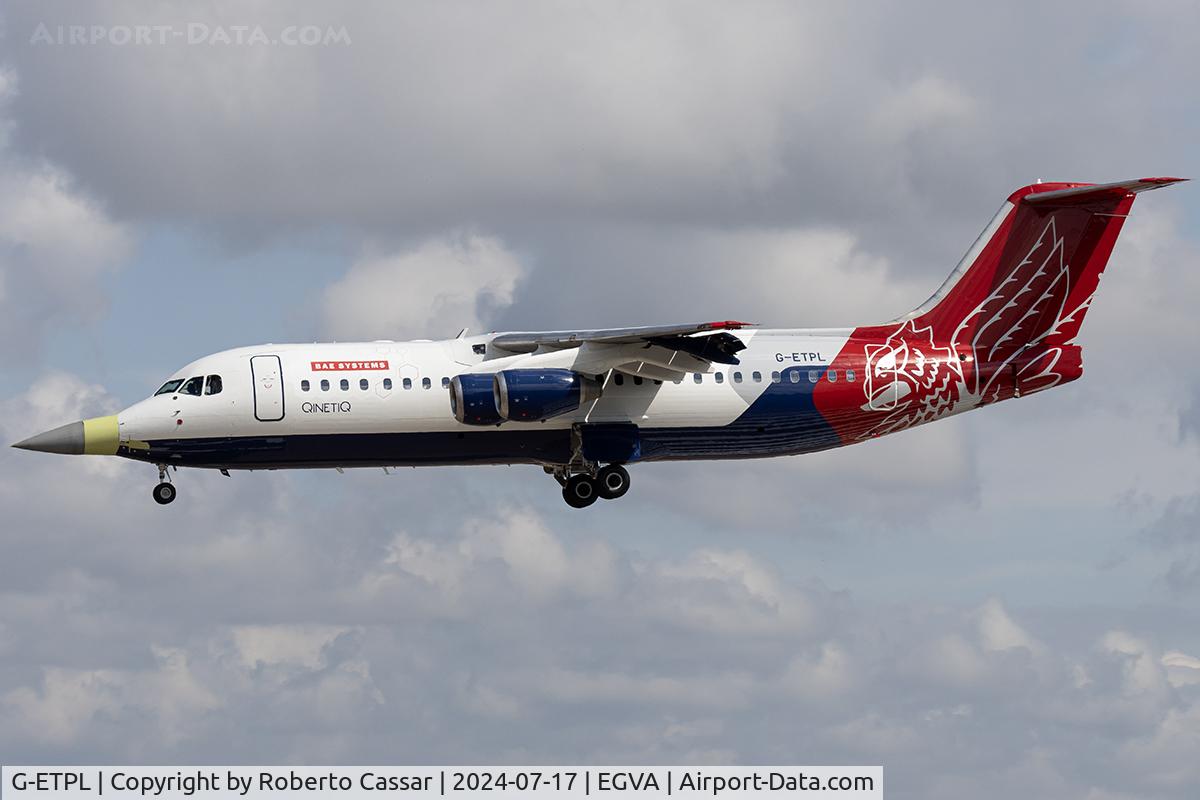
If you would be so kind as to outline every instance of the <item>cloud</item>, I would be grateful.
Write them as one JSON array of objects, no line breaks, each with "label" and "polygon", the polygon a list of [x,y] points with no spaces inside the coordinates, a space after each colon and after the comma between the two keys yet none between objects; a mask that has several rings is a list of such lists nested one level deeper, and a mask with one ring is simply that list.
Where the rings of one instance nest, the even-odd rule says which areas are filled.
[{"label": "cloud", "polygon": [[18,395],[0,400],[0,429],[6,437],[22,436],[86,417],[99,416],[117,412],[120,402],[99,385],[88,383],[69,373],[53,371],[45,373],[25,391]]},{"label": "cloud", "polygon": [[178,744],[185,736],[190,720],[219,706],[215,696],[199,682],[189,667],[187,654],[180,649],[151,647],[156,667],[144,670],[72,670],[48,668],[38,687],[21,687],[0,695],[0,714],[11,717],[9,721],[36,741],[61,746],[70,743],[98,722],[111,724],[138,718],[152,720],[146,734],[162,736],[166,745]]},{"label": "cloud", "polygon": [[[87,9],[43,4],[10,10],[10,61],[29,88],[19,99],[21,148],[46,152],[90,186],[103,186],[119,215],[211,225],[227,234],[271,237],[314,225],[343,224],[375,234],[443,230],[467,222],[491,229],[582,220],[709,223],[854,220],[924,256],[945,234],[928,221],[993,211],[1014,180],[1035,179],[1039,168],[1084,172],[1131,167],[1138,142],[1162,145],[1166,134],[1154,121],[1171,101],[1146,88],[1180,73],[1191,52],[1179,37],[1164,37],[1147,51],[1126,51],[1134,65],[1103,64],[1087,43],[1117,38],[1149,13],[1126,5],[1101,17],[1081,19],[1074,8],[1037,9],[1039,28],[1077,30],[1069,46],[1012,54],[1029,33],[1027,15],[991,11],[978,16],[940,6],[878,7],[867,12],[764,1],[753,14],[730,13],[723,3],[602,4],[582,14],[546,3],[465,12],[461,4],[433,2],[336,10],[261,2],[247,21],[273,32],[295,22],[347,28],[349,46],[213,48],[174,43],[152,47],[40,46],[28,41],[37,24],[129,24],[131,14],[121,2],[100,2]],[[166,3],[131,15],[144,25],[227,24],[231,6]],[[1187,10],[1154,12],[1154,31],[1185,27]],[[1078,129],[1105,131],[1080,140]]]},{"label": "cloud", "polygon": [[1179,687],[1189,686],[1200,684],[1200,659],[1184,653],[1171,651],[1166,653],[1162,657],[1161,662],[1166,669],[1168,680],[1172,686]]},{"label": "cloud", "polygon": [[[628,8],[595,7],[584,21],[550,5],[464,14],[461,6],[424,3],[408,8],[307,14],[347,28],[354,42],[349,47],[275,49],[231,48],[218,60],[193,49],[165,46],[139,52],[106,47],[103,54],[28,44],[27,34],[39,21],[53,26],[64,11],[50,7],[29,15],[15,8],[9,24],[16,45],[14,57],[35,92],[22,103],[32,131],[63,115],[61,69],[91,78],[89,94],[73,97],[94,120],[92,156],[79,161],[90,177],[111,187],[124,210],[230,219],[243,212],[262,222],[254,208],[290,208],[289,216],[386,220],[456,213],[472,195],[471,205],[495,213],[514,202],[550,211],[556,206],[613,207],[613,201],[671,192],[675,182],[736,187],[770,180],[778,169],[779,115],[819,87],[815,71],[803,69],[821,48],[820,36],[780,9],[765,17],[726,18],[715,6],[688,8],[686,19],[698,38],[680,35],[681,9],[641,10],[639,27],[627,27]],[[222,11],[175,3],[138,16],[144,25],[180,23],[184,20],[221,24]],[[256,22],[270,28],[293,23],[296,12],[283,3],[256,8]],[[79,158],[81,139],[63,131],[53,134],[51,148]],[[123,18],[120,4],[103,4],[88,11],[89,22]],[[133,84],[154,113],[148,116],[120,99]],[[406,63],[390,82],[364,80],[364,75],[396,70],[395,53],[404,52]],[[231,182],[255,197],[223,211]],[[172,140],[127,125],[135,118],[173,132]],[[316,114],[333,97],[341,98],[339,112]],[[195,154],[190,165],[174,158],[179,146]],[[769,108],[786,91],[793,96],[777,112]],[[122,136],[138,156],[130,159],[117,144]],[[286,183],[295,190],[287,200],[276,191]],[[260,149],[267,140],[277,142],[274,154]],[[44,90],[57,94],[47,103],[36,98]],[[206,155],[239,152],[232,161]],[[760,59],[747,59],[751,40]],[[158,211],[144,204],[157,194]]]},{"label": "cloud", "polygon": [[[1193,773],[1172,767],[1181,743],[1195,735],[1194,649],[1172,626],[1113,628],[1107,612],[1088,614],[1066,640],[999,596],[955,609],[914,600],[870,600],[776,564],[760,543],[712,540],[655,548],[611,535],[604,517],[584,518],[519,500],[474,499],[454,473],[416,472],[398,493],[394,477],[343,476],[356,490],[339,494],[321,477],[305,475],[180,475],[183,497],[164,513],[144,496],[153,476],[134,465],[96,458],[40,457],[0,453],[5,476],[6,546],[23,556],[1,564],[0,747],[22,759],[172,762],[187,757],[212,761],[385,760],[398,749],[426,762],[451,751],[464,761],[782,761],[797,749],[830,763],[884,763],[899,794],[1003,796],[1018,782],[1031,791],[1135,793],[1146,786],[1165,797],[1186,796]],[[6,422],[34,413],[74,417],[115,401],[70,375],[50,375],[4,405]],[[73,504],[54,503],[63,484],[72,486]],[[459,497],[447,514],[447,490]]]},{"label": "cloud", "polygon": [[[388,762],[400,751],[413,761],[784,762],[887,763],[890,795],[922,797],[1188,797],[1194,792],[1197,716],[1195,614],[1180,598],[1194,589],[1195,396],[1196,250],[1186,187],[1139,198],[1083,333],[1087,378],[1064,389],[858,447],[773,462],[643,465],[627,499],[579,514],[561,506],[553,482],[532,468],[178,475],[181,499],[165,510],[149,502],[154,468],[109,460],[0,451],[0,505],[5,512],[0,588],[0,749],[28,761]],[[245,249],[281,263],[298,241],[335,245],[266,279],[315,335],[360,338],[453,335],[460,326],[533,329],[742,317],[773,326],[843,325],[891,318],[927,298],[1009,190],[1034,179],[1109,179],[1187,171],[1192,117],[1171,86],[1195,71],[1194,8],[1119,3],[1100,15],[1076,4],[1032,9],[913,4],[847,9],[764,2],[743,14],[718,3],[482,9],[444,2],[333,10],[276,3],[242,6],[103,2],[6,8],[4,139],[0,168],[0,331],[11,349],[103,314],[104,296],[147,298],[144,286],[117,269],[144,235],[164,240],[160,278],[178,278],[195,242],[217,261],[203,279],[226,307],[227,335],[240,337]],[[354,40],[347,48],[28,47],[32,24],[221,22],[233,15],[252,24],[344,24]],[[50,372],[0,404],[0,429],[9,440],[122,406],[117,388]],[[176,321],[173,304],[148,302],[129,320],[109,320],[123,348]],[[110,357],[108,336],[61,343],[63,361]],[[149,362],[179,342],[157,335]]]},{"label": "cloud", "polygon": [[315,669],[325,664],[324,651],[340,635],[351,632],[349,628],[322,625],[266,626],[247,625],[234,627],[231,632],[234,647],[242,663],[247,667],[256,668],[260,666],[291,665],[309,669]]},{"label": "cloud", "polygon": [[1200,590],[1200,494],[1171,497],[1159,515],[1140,535],[1140,540],[1157,550],[1169,554],[1171,560],[1163,577],[1168,587],[1176,593],[1190,594]]},{"label": "cloud", "polygon": [[[186,755],[215,762],[378,759],[400,750],[421,761],[449,751],[462,760],[603,761],[751,761],[803,750],[812,761],[886,764],[894,791],[942,796],[968,785],[978,797],[1003,797],[1018,780],[1033,794],[1056,789],[1071,794],[1152,787],[1163,797],[1186,796],[1194,774],[1175,759],[1195,731],[1198,696],[1183,672],[1197,657],[1178,649],[1164,653],[1136,632],[1108,628],[1103,614],[1087,620],[1088,635],[1076,646],[1033,634],[1020,614],[996,598],[961,611],[920,604],[862,604],[780,570],[744,549],[697,547],[659,558],[618,548],[523,505],[453,521],[418,524],[429,512],[418,498],[406,502],[406,525],[344,522],[343,537],[324,537],[322,518],[340,519],[348,505],[322,510],[275,501],[226,507],[227,523],[249,536],[245,581],[202,569],[236,605],[239,621],[214,615],[189,623],[184,608],[209,605],[208,589],[191,577],[203,551],[224,546],[193,517],[181,517],[171,540],[124,533],[131,520],[101,522],[75,541],[103,540],[130,572],[128,581],[167,580],[178,597],[172,603],[131,605],[102,580],[76,581],[77,612],[86,608],[105,645],[83,652],[65,638],[31,661],[18,656],[50,619],[65,616],[38,601],[64,595],[54,581],[5,588],[5,670],[0,671],[0,743],[17,757],[170,761]],[[267,518],[281,514],[293,533],[287,547],[304,558],[277,560]],[[104,573],[88,555],[73,555],[48,569]],[[344,570],[312,552],[315,547],[349,560]],[[281,605],[276,595],[303,580],[312,581]],[[324,561],[323,580],[311,580],[308,563]],[[358,504],[359,519],[378,518],[370,503]],[[117,493],[120,475],[100,479]],[[294,522],[317,515],[311,528]]]},{"label": "cloud", "polygon": [[1042,647],[1008,615],[1003,606],[998,600],[993,599],[985,603],[980,612],[979,627],[983,647],[990,651],[1002,651],[1020,647],[1032,653],[1040,651]]},{"label": "cloud", "polygon": [[[12,122],[0,115],[0,346],[11,360],[24,361],[38,354],[47,334],[58,327],[99,320],[108,304],[103,282],[131,252],[133,237],[126,227],[111,220],[97,202],[79,190],[68,173],[50,161],[25,159],[13,152],[8,132]],[[16,92],[16,77],[12,71],[0,72],[0,113],[6,112]]]},{"label": "cloud", "polygon": [[924,132],[941,130],[972,121],[978,111],[978,103],[961,87],[940,75],[927,75],[910,83],[886,99],[877,110],[875,119],[876,131],[886,136],[905,137]]},{"label": "cloud", "polygon": [[1179,428],[1181,438],[1191,438],[1200,441],[1200,389],[1192,389],[1189,393],[1192,399],[1181,411],[1179,417]]},{"label": "cloud", "polygon": [[347,273],[323,292],[323,312],[327,334],[337,339],[408,338],[439,334],[446,339],[465,326],[478,332],[502,309],[512,302],[516,286],[526,272],[522,264],[497,238],[469,233],[428,241],[408,251],[392,255],[367,256],[351,266]]}]

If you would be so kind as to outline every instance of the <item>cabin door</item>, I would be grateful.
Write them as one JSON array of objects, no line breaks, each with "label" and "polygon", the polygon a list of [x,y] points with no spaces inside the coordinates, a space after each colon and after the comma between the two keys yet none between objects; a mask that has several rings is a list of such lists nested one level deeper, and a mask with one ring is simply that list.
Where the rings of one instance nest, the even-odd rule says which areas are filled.
[{"label": "cabin door", "polygon": [[280,358],[275,355],[257,355],[250,358],[255,419],[266,422],[283,420],[284,415],[284,393]]}]

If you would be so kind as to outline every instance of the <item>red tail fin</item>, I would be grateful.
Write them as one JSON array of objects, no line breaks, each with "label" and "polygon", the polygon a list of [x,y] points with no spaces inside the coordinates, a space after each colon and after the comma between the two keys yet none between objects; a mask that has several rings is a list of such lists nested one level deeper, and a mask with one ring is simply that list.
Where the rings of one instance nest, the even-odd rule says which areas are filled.
[{"label": "red tail fin", "polygon": [[[1178,182],[1177,178],[1148,178],[1102,185],[1063,183],[1029,185],[1013,193],[940,289],[927,302],[909,314],[886,325],[857,329],[841,357],[849,369],[858,358],[863,359],[865,404],[839,424],[838,433],[846,441],[884,434],[1001,399],[1045,389],[1078,378],[1082,373],[1082,355],[1074,341],[1136,193]],[[818,405],[835,402],[818,397]]]},{"label": "red tail fin", "polygon": [[1136,192],[1168,185],[1181,179],[1150,178],[1104,185],[1060,183],[1030,185],[1014,192],[975,246],[935,296],[905,319],[913,319],[919,327],[931,326],[935,340],[973,345],[978,359],[1002,362],[1013,352],[1037,343],[1066,344],[1075,339]]},{"label": "red tail fin", "polygon": [[1074,342],[1136,193],[1178,182],[1177,178],[1149,178],[1103,185],[1064,183],[1032,184],[1014,192],[975,246],[935,296],[909,316],[915,329],[930,328],[933,340],[969,347],[976,364],[977,385],[971,388],[989,402],[985,387],[988,376],[1011,366],[1028,370],[1062,356],[1061,348]]}]

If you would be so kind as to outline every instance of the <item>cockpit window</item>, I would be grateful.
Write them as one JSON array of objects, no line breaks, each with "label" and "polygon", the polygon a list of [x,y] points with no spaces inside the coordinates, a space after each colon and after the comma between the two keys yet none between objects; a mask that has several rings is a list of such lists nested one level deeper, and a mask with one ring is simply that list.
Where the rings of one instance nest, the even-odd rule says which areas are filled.
[{"label": "cockpit window", "polygon": [[222,390],[222,378],[218,375],[209,375],[205,386],[204,393],[206,395],[212,395],[219,394]]},{"label": "cockpit window", "polygon": [[202,392],[202,388],[204,380],[202,376],[188,379],[180,389],[180,394],[199,396]]},{"label": "cockpit window", "polygon": [[157,395],[172,393],[176,391],[184,381],[184,379],[172,379],[163,384],[154,394]]}]

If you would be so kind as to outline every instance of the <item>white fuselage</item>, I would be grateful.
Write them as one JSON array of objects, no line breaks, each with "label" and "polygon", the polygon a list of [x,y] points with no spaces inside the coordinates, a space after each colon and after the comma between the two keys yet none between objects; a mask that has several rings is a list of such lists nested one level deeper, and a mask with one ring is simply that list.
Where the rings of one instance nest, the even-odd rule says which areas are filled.
[{"label": "white fuselage", "polygon": [[[589,374],[589,347],[510,355],[487,351],[491,335],[438,341],[287,344],[246,347],[218,353],[196,360],[171,376],[177,380],[219,374],[223,390],[217,395],[158,394],[120,412],[121,442],[224,437],[479,431],[454,419],[446,383],[457,374],[560,367]],[[607,370],[597,373],[603,380],[603,396],[579,409],[542,422],[504,422],[504,429],[568,429],[577,423],[633,423],[645,428],[724,426],[738,418],[771,384],[771,374],[790,367],[826,367],[846,344],[850,331],[758,331],[737,333],[747,345],[737,366],[699,365],[702,370],[669,380],[655,380],[652,364],[645,367],[646,377]],[[280,369],[278,376],[252,375],[251,358],[277,355]],[[631,362],[645,349],[630,345]]]},{"label": "white fuselage", "polygon": [[[735,333],[745,345],[735,365],[722,365],[642,344],[544,348],[517,355],[492,347],[493,334],[440,341],[273,344],[228,350],[196,360],[173,375],[175,381],[219,375],[221,393],[195,396],[173,390],[144,399],[119,413],[120,455],[151,462],[233,469],[463,463],[565,463],[579,455],[570,433],[586,427],[597,444],[610,430],[636,427],[640,441],[635,450],[606,458],[648,459],[761,457],[823,449],[841,444],[812,405],[812,395],[821,381],[842,380],[834,389],[852,391],[852,407],[862,404],[863,369],[842,355],[840,374],[827,368],[846,346],[851,330],[754,330]],[[600,397],[542,422],[507,421],[493,426],[463,425],[452,412],[448,384],[455,375],[556,367],[587,375],[602,387]]]}]

